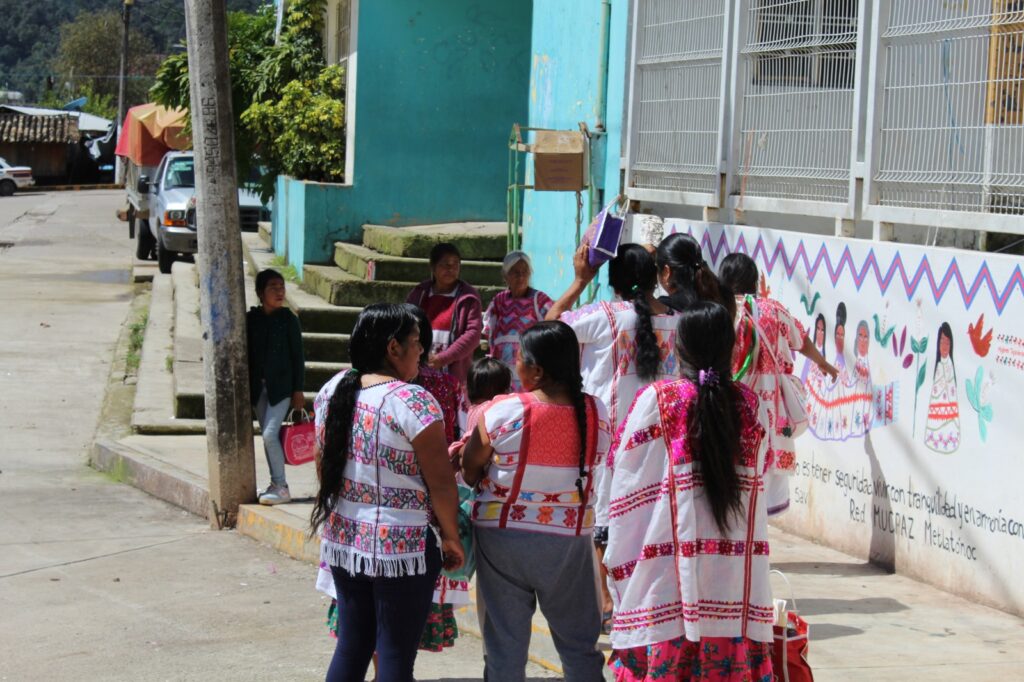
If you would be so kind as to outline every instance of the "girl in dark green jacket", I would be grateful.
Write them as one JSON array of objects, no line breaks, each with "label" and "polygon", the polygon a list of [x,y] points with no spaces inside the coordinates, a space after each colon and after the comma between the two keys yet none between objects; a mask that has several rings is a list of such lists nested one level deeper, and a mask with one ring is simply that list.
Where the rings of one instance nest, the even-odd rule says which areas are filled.
[{"label": "girl in dark green jacket", "polygon": [[304,373],[304,360],[301,329],[298,319],[292,311],[285,307],[285,279],[276,271],[268,269],[259,272],[256,278],[256,293],[262,305],[250,308],[247,315],[248,356],[251,400],[260,425],[266,457],[271,475],[271,485],[259,495],[259,503],[271,505],[289,502],[291,498],[285,475],[285,458],[279,436],[280,428],[290,409],[302,409],[304,405],[303,387]]}]

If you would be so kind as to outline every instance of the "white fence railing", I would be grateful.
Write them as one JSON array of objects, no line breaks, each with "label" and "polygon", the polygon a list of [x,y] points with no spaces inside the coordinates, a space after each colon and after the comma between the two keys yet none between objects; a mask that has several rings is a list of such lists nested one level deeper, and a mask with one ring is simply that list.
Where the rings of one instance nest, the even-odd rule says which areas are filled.
[{"label": "white fence railing", "polygon": [[868,220],[1024,233],[1024,0],[968,0],[926,2],[919,0],[634,0],[627,182],[635,198],[693,205]]}]

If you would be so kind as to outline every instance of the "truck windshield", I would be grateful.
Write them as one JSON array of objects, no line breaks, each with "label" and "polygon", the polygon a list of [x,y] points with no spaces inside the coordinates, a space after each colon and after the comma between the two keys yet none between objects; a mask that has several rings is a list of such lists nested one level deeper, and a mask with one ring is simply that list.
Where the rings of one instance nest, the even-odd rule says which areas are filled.
[{"label": "truck windshield", "polygon": [[166,177],[164,185],[165,189],[182,188],[194,188],[195,184],[194,173],[194,158],[183,157],[171,160],[168,165],[165,176]]}]

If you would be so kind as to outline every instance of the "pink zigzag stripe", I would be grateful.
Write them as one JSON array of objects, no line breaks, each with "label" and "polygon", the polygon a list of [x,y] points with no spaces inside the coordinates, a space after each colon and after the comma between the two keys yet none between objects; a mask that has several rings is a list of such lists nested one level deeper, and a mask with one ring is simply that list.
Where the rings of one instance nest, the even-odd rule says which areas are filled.
[{"label": "pink zigzag stripe", "polygon": [[[884,274],[873,249],[869,253],[862,266],[858,269],[849,248],[845,247],[837,264],[833,265],[829,251],[822,245],[812,263],[802,239],[791,258],[782,242],[777,243],[773,252],[769,253],[763,238],[759,237],[752,250],[748,248],[745,236],[740,234],[733,246],[729,246],[727,237],[723,232],[716,243],[706,230],[700,239],[701,248],[711,256],[712,263],[716,265],[723,255],[736,251],[748,254],[756,261],[760,259],[769,274],[773,273],[780,260],[788,279],[792,280],[794,274],[802,262],[810,282],[814,282],[823,264],[833,288],[837,285],[844,270],[848,270],[858,291],[872,273],[881,293],[885,294],[898,274],[908,301],[912,299],[922,281],[926,279],[935,303],[939,304],[953,280],[968,311],[984,285],[990,293],[997,313],[1001,315],[1014,291],[1018,290],[1024,293],[1024,274],[1019,266],[1015,267],[1012,276],[1000,292],[986,263],[980,268],[971,285],[967,286],[962,270],[954,257],[945,274],[937,281],[927,256],[923,256],[911,278],[900,254],[895,257]],[[694,237],[693,227],[686,231]]]}]

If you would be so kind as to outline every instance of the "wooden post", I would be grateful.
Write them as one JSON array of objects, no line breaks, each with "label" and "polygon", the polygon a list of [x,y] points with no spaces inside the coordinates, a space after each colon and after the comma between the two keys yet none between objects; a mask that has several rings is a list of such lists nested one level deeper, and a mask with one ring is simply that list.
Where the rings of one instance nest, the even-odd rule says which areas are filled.
[{"label": "wooden post", "polygon": [[226,0],[185,0],[193,141],[195,163],[201,306],[204,344],[205,407],[208,455],[211,526],[219,529],[235,526],[239,505],[255,501],[255,463],[247,362],[243,261],[240,230],[227,38]]}]

